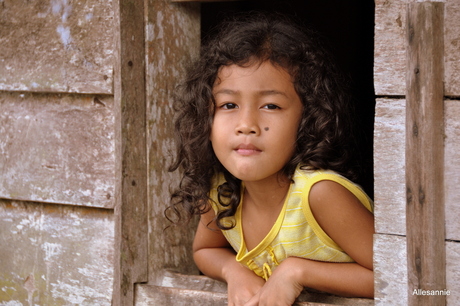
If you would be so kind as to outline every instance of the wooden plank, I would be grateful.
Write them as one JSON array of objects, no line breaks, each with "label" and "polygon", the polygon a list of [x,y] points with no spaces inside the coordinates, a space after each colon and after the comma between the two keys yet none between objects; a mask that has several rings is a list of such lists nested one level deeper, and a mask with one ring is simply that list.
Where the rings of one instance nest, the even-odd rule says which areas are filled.
[{"label": "wooden plank", "polygon": [[0,178],[0,197],[10,199],[109,208],[113,208],[115,187],[114,177],[115,169],[114,149],[115,151],[113,109],[113,97],[86,95],[16,93],[0,92]]},{"label": "wooden plank", "polygon": [[195,305],[199,301],[199,306],[223,306],[227,305],[227,293],[221,293],[197,290],[185,289],[147,285],[137,285],[136,305],[140,306],[145,305],[167,305],[184,306]]},{"label": "wooden plank", "polygon": [[383,306],[390,305],[407,305],[408,295],[408,289],[406,237],[402,236],[376,234],[374,237],[374,264],[375,294],[375,305],[379,305]]},{"label": "wooden plank", "polygon": [[[219,291],[204,290],[196,289],[191,286],[187,288],[165,287],[152,285],[140,284],[137,286],[136,305],[170,305],[181,306],[196,305],[198,300],[200,306],[222,306],[227,305],[227,294]],[[340,305],[345,306],[349,305],[358,306],[369,306],[374,305],[374,299],[349,298],[345,298],[323,293],[313,293],[304,291],[292,306],[315,306]],[[187,278],[190,276],[183,276],[182,277]]]},{"label": "wooden plank", "polygon": [[[207,301],[216,303],[221,301],[221,298],[225,298],[226,304],[227,292],[227,284],[202,275],[187,275],[175,272],[165,270],[158,286],[147,285],[143,284],[137,286],[139,290],[136,300],[138,305],[153,304],[157,301],[153,297],[160,291],[164,293],[169,292],[173,296],[175,292],[180,296],[182,292],[187,293],[191,296],[195,294],[199,294]],[[298,298],[296,305],[300,306],[313,305],[343,305],[366,306],[374,305],[374,299],[352,298],[346,298],[305,288]],[[145,301],[145,299],[153,299],[148,302],[143,303],[139,301]]]},{"label": "wooden plank", "polygon": [[[405,6],[407,2],[415,2],[413,1],[389,0],[375,0],[375,30],[374,73],[375,94],[381,96],[396,95],[401,96],[405,94],[405,73],[406,69],[405,60],[405,37],[406,25]],[[460,44],[460,1],[441,1],[445,3],[445,27],[444,31],[445,49],[445,96],[460,96],[460,52],[458,52]]]},{"label": "wooden plank", "polygon": [[194,290],[207,291],[227,294],[227,285],[226,283],[215,280],[203,275],[188,275],[180,273],[167,270],[164,270],[159,283],[160,287],[169,287],[173,288]]},{"label": "wooden plank", "polygon": [[460,1],[445,1],[445,27],[444,31],[445,47],[445,96],[460,96],[460,51],[459,53],[460,45]]},{"label": "wooden plank", "polygon": [[460,223],[458,219],[460,215],[460,160],[460,100],[445,100],[445,151],[444,155],[445,161],[445,172],[444,176],[445,192],[445,199],[446,219],[446,239],[460,241]]},{"label": "wooden plank", "polygon": [[378,98],[376,102],[374,130],[374,202],[375,228],[376,232],[381,234],[406,235],[406,228],[405,209],[406,211],[405,164],[405,99],[400,99]]},{"label": "wooden plank", "polygon": [[0,304],[5,305],[93,305],[110,306],[112,297],[113,275],[113,267],[114,221],[113,210],[62,205],[0,200]]},{"label": "wooden plank", "polygon": [[51,1],[47,0],[26,1],[22,0],[2,0],[0,12],[0,90],[15,91],[52,92],[71,92],[101,94],[112,94],[113,82],[113,11],[111,1],[104,1],[84,0],[78,1],[56,0]]},{"label": "wooden plank", "polygon": [[119,0],[112,2],[115,8],[116,40],[116,53],[114,89],[116,114],[116,163],[117,167],[116,176],[117,181],[115,213],[116,217],[116,247],[114,288],[113,305],[134,305],[134,284],[148,281],[148,267],[147,252],[148,248],[147,199],[147,170],[146,145],[146,112],[145,89],[145,46],[144,23],[144,0]]},{"label": "wooden plank", "polygon": [[443,31],[444,7],[443,3],[422,2],[408,4],[407,23],[407,86],[406,133],[406,167],[407,211],[406,215],[408,258],[408,279],[409,305],[445,305],[445,296],[427,296],[412,294],[414,289],[431,290],[441,290],[446,287],[445,260],[445,231],[443,170],[444,166],[444,139],[443,82]]},{"label": "wooden plank", "polygon": [[[374,132],[374,151],[375,201],[376,233],[405,235],[406,231],[405,208],[406,210],[405,183],[405,100],[382,98],[377,99]],[[457,219],[460,214],[460,188],[460,151],[458,146],[460,142],[460,102],[456,100],[445,100],[445,130],[444,157],[445,161],[444,170],[445,208],[449,213],[445,215],[446,233],[446,240],[460,240],[460,224]]]},{"label": "wooden plank", "polygon": [[174,150],[173,105],[175,88],[184,76],[185,68],[192,60],[198,56],[200,47],[200,7],[198,3],[172,3],[168,0],[153,0],[148,2],[147,33],[147,116],[149,195],[149,242],[149,284],[155,284],[165,268],[173,269],[185,274],[197,274],[198,270],[193,262],[192,243],[196,227],[196,219],[191,223],[165,229],[172,224],[164,217],[164,210],[170,202],[170,190],[177,185],[180,179],[179,174],[168,172]]},{"label": "wooden plank", "polygon": [[446,290],[449,290],[449,295],[447,295],[447,305],[460,305],[460,281],[459,283],[460,275],[460,241],[447,241],[446,244]]},{"label": "wooden plank", "polygon": [[375,32],[374,65],[374,74],[375,94],[383,96],[396,95],[401,96],[405,95],[405,55],[406,51],[405,44],[405,24],[406,18],[405,13],[405,1],[397,0],[375,0]]}]

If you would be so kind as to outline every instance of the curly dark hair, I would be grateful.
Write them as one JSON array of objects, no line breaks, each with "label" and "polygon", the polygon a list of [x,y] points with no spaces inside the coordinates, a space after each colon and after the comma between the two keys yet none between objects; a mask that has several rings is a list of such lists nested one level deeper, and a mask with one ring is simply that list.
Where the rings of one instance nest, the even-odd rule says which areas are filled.
[{"label": "curly dark hair", "polygon": [[221,223],[224,218],[233,216],[240,202],[241,181],[229,173],[221,164],[214,153],[209,139],[214,111],[214,101],[212,90],[220,68],[224,66],[237,65],[244,67],[267,61],[274,65],[284,68],[293,78],[293,85],[303,104],[303,114],[298,130],[295,152],[282,171],[291,180],[297,164],[309,169],[331,169],[351,179],[356,178],[349,164],[351,155],[350,136],[352,132],[349,97],[347,93],[345,80],[334,65],[331,55],[327,52],[316,32],[301,27],[284,16],[253,12],[238,16],[221,24],[218,31],[202,48],[200,57],[190,68],[175,102],[176,158],[169,170],[174,171],[181,168],[183,175],[179,187],[172,193],[170,205],[164,213],[171,222],[178,222],[185,214],[188,221],[193,215],[200,215],[210,210],[209,195],[212,178],[218,173],[223,173],[227,182],[218,187],[219,201],[225,208],[216,215],[216,222],[219,228],[224,230],[232,228]]}]

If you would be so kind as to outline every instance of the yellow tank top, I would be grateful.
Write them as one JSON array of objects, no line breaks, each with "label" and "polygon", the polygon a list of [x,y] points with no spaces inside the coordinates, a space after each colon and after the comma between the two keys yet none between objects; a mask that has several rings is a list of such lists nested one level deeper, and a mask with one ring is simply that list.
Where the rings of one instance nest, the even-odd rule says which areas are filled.
[{"label": "yellow tank top", "polygon": [[[308,198],[312,186],[319,181],[328,180],[339,183],[353,193],[368,210],[373,212],[373,204],[371,200],[359,186],[333,171],[327,170],[303,170],[297,167],[285,202],[276,222],[267,235],[255,248],[248,252],[245,243],[241,223],[241,204],[237,210],[235,216],[230,219],[224,219],[222,223],[233,222],[236,226],[230,230],[222,230],[223,234],[236,252],[236,260],[255,272],[259,276],[267,279],[278,265],[285,259],[292,256],[319,261],[332,262],[354,262],[351,258],[324,232],[315,219],[311,211]],[[223,208],[218,202],[217,187],[225,182],[223,175],[219,175],[216,179],[210,192],[211,204],[216,213]]]}]

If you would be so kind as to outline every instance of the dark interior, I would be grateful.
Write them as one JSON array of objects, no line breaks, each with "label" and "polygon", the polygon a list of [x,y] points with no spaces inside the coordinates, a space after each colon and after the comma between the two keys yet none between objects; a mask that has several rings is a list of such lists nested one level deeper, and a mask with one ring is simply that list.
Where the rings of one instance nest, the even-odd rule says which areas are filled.
[{"label": "dark interior", "polygon": [[339,66],[345,74],[350,76],[352,83],[352,90],[353,100],[356,105],[357,142],[360,153],[359,163],[362,168],[358,182],[371,197],[373,197],[373,132],[375,101],[373,81],[374,21],[374,1],[344,0],[327,0],[319,1],[297,0],[248,0],[246,1],[214,2],[206,2],[201,4],[202,26],[202,38],[217,24],[229,14],[241,11],[261,10],[266,11],[274,11],[293,16],[321,33],[326,39],[335,55]]}]

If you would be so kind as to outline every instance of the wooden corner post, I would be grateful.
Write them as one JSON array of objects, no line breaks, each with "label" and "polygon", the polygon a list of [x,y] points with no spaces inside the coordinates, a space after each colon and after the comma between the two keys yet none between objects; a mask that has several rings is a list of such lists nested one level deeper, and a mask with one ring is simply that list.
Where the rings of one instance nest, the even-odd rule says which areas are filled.
[{"label": "wooden corner post", "polygon": [[134,284],[148,281],[148,232],[147,199],[147,158],[146,135],[145,46],[144,21],[144,0],[115,0],[113,3],[115,11],[115,23],[119,28],[114,30],[114,37],[116,53],[114,67],[114,96],[116,113],[115,117],[116,125],[115,139],[116,147],[115,151],[116,159],[116,188],[115,211],[116,220],[114,285],[112,305],[119,306],[134,305]]},{"label": "wooden corner post", "polygon": [[444,170],[444,123],[443,60],[444,46],[443,42],[444,28],[444,4],[439,2],[418,2],[408,4],[407,11],[407,67],[406,146],[406,185],[407,207],[406,216],[408,267],[408,292],[409,305],[445,305],[446,297],[442,295],[432,295],[432,290],[446,290],[445,214],[444,209],[444,186],[443,182]]}]

